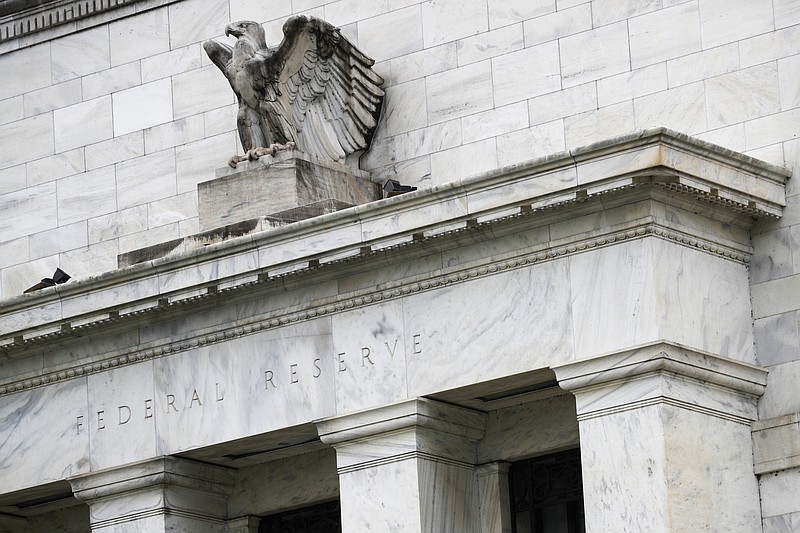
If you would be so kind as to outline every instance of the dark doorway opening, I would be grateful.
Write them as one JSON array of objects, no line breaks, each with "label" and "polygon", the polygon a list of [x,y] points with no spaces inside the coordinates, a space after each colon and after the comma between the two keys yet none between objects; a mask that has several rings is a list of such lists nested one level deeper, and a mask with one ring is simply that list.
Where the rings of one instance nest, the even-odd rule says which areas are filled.
[{"label": "dark doorway opening", "polygon": [[302,508],[277,514],[262,517],[258,533],[342,533],[340,506],[339,501],[334,501]]},{"label": "dark doorway opening", "polygon": [[580,453],[578,449],[537,457],[512,463],[509,474],[513,533],[585,533],[585,523],[583,499]]}]

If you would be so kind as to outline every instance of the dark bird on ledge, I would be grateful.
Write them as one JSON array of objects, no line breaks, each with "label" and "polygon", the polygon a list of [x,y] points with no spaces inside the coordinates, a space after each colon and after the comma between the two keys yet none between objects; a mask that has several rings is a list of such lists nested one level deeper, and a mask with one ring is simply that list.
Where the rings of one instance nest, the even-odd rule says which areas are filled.
[{"label": "dark bird on ledge", "polygon": [[28,293],[36,291],[45,288],[65,283],[71,278],[69,275],[59,268],[57,268],[52,278],[43,278],[40,282],[33,286],[25,290],[24,293]]},{"label": "dark bird on ledge", "polygon": [[384,80],[370,69],[374,61],[362,53],[340,33],[339,29],[316,17],[297,15],[289,18],[283,26],[284,39],[275,49],[267,46],[263,27],[255,21],[238,21],[225,26],[225,34],[238,37],[234,46],[215,41],[206,41],[203,46],[210,59],[224,73],[238,99],[237,127],[246,156],[234,156],[229,163],[233,166],[239,161],[257,158],[266,154],[274,155],[276,150],[296,148],[300,151],[323,159],[343,162],[348,154],[368,148],[377,122],[384,93],[380,86]]}]

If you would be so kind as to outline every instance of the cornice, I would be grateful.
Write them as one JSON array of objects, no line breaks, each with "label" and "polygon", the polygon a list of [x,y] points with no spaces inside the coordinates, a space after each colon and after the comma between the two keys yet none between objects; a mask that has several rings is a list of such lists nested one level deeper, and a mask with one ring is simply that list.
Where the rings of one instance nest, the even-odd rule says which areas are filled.
[{"label": "cornice", "polygon": [[[380,290],[363,290],[341,295],[333,302],[307,305],[301,309],[281,310],[240,320],[234,325],[220,325],[209,332],[202,332],[178,341],[139,346],[105,354],[93,361],[46,373],[36,377],[0,382],[0,396],[93,374],[111,369],[219,343],[233,339],[416,294],[459,284],[483,277],[523,268],[575,254],[647,237],[659,238],[745,265],[750,257],[746,252],[648,221],[558,246],[543,246],[538,250],[502,260],[490,260],[470,268],[454,269],[411,282],[401,281]],[[75,327],[61,327],[51,333],[25,339],[20,342],[1,347],[7,353],[59,341],[70,336],[90,335],[94,331],[127,321],[135,322],[167,313],[174,309],[189,308],[239,293],[251,292],[272,283],[279,283],[333,268],[337,266],[381,254],[385,250],[341,259],[319,266],[307,267],[270,278],[258,280],[217,291],[208,292],[166,302],[156,303],[151,307],[135,311],[127,315],[109,317]],[[454,235],[479,231],[481,225],[496,224],[498,220],[477,225],[469,225],[419,240],[395,245],[394,249],[422,246]],[[502,220],[533,216],[529,211]]]},{"label": "cornice", "polygon": [[[174,2],[178,0],[0,0],[0,46],[0,53],[33,44],[122,18],[131,14]],[[9,47],[8,44],[17,40],[18,46]]]},{"label": "cornice", "polygon": [[[779,216],[785,202],[784,181],[790,172],[662,128],[658,128],[435,187],[351,208],[282,227],[225,241],[173,257],[166,257],[0,302],[0,353],[9,357],[61,339],[121,328],[186,308],[194,309],[250,291],[299,282],[303,276],[332,276],[362,262],[380,259],[381,254],[425,252],[425,247],[472,238],[470,232],[496,232],[506,223],[532,227],[550,220],[568,220],[586,202],[616,202],[625,195],[661,191],[665,200],[708,206],[701,211],[708,217],[722,216],[725,223],[735,219],[746,225],[759,216]],[[380,291],[341,295],[335,303],[274,314],[244,328],[224,328],[194,340],[107,356],[94,363],[3,386],[6,393],[196,346],[244,334],[474,278],[644,236],[657,237],[741,263],[748,263],[750,248],[698,230],[657,223],[651,220],[632,227],[599,228],[591,233],[548,243],[535,251],[492,260],[411,283],[400,282]]]},{"label": "cornice", "polygon": [[[0,301],[0,314],[41,307],[93,291],[132,283],[154,274],[164,274],[214,261],[218,258],[276,248],[288,243],[294,244],[305,238],[319,242],[331,231],[359,225],[363,231],[350,243],[324,249],[318,247],[308,251],[308,258],[325,258],[338,253],[358,255],[360,248],[383,249],[390,243],[441,233],[443,227],[495,220],[521,212],[536,213],[582,202],[590,198],[647,185],[655,185],[675,192],[690,201],[719,206],[729,211],[749,217],[779,217],[785,204],[784,182],[791,172],[740,154],[728,155],[729,151],[662,128],[657,128],[588,147],[553,155],[441,185],[433,188],[370,203],[277,228],[202,247],[176,256],[166,257],[98,275],[51,289]],[[290,260],[259,264],[259,269],[276,270],[305,259],[299,256]],[[675,161],[686,157],[684,144],[694,147],[693,159],[688,162]],[[717,169],[707,164],[712,156],[725,162]],[[679,141],[680,155],[665,148]],[[738,173],[731,173],[738,163],[743,166]],[[0,335],[9,333],[6,327]]]}]

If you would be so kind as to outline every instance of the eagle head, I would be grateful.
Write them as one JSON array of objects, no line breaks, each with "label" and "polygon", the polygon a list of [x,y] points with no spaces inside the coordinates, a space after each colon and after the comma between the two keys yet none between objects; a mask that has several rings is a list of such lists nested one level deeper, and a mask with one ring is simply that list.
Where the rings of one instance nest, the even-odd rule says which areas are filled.
[{"label": "eagle head", "polygon": [[253,21],[239,21],[237,22],[233,22],[225,26],[225,36],[232,35],[240,39],[245,38],[251,41],[255,45],[257,49],[266,48],[265,32],[261,24]]}]

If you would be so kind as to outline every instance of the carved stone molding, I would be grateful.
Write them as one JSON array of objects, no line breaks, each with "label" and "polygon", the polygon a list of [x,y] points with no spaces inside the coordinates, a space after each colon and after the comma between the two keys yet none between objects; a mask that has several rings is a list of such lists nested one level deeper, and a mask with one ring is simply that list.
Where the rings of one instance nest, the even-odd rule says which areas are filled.
[{"label": "carved stone molding", "polygon": [[[661,191],[665,199],[726,223],[748,228],[754,217],[779,216],[785,203],[784,184],[788,171],[662,128],[658,128],[449,183],[435,188],[364,205],[193,250],[89,278],[52,289],[3,301],[0,316],[0,352],[9,353],[30,340],[77,330],[78,326],[194,298],[264,279],[280,279],[283,274],[323,265],[337,265],[431,238],[447,237],[475,227],[496,232],[483,224],[519,219],[531,214],[542,217],[534,225],[575,215],[568,206],[579,208],[588,201],[617,203],[622,194]],[[744,262],[750,248],[701,231],[695,246]],[[660,235],[694,247],[695,237],[682,236],[672,228]],[[557,246],[566,244],[563,239],[552,244],[554,254],[576,251],[568,249],[559,252]]]},{"label": "carved stone molding", "polygon": [[[365,411],[332,417],[315,422],[321,441],[336,448],[341,448],[338,460],[338,470],[340,474],[371,468],[399,461],[418,459],[463,468],[473,469],[474,453],[470,445],[484,437],[487,414],[481,412],[424,398],[415,398]],[[374,443],[384,441],[389,435],[392,445],[386,446]],[[352,452],[359,447],[370,451],[364,454]],[[400,434],[415,435],[407,439],[398,438]],[[421,441],[427,442],[427,446],[418,446]]]},{"label": "carved stone molding", "polygon": [[[746,264],[749,260],[748,253],[653,223],[646,223],[560,246],[545,247],[540,250],[499,261],[492,261],[466,269],[453,269],[445,273],[409,283],[401,282],[382,290],[367,290],[341,296],[337,301],[319,305],[309,305],[300,310],[274,312],[264,316],[251,317],[246,323],[228,327],[222,326],[212,333],[203,333],[182,340],[104,356],[97,361],[49,373],[42,376],[0,384],[0,396],[104,371],[113,368],[152,359],[265,331],[390,300],[466,282],[478,278],[522,268],[574,254],[646,237],[660,238],[736,262]],[[209,292],[137,311],[128,315],[112,317],[75,327],[62,328],[52,333],[26,339],[18,344],[4,346],[4,351],[53,342],[84,331],[88,334],[92,331],[121,321],[138,319],[184,305],[196,304],[218,298],[237,291],[253,291],[254,287],[332,267],[328,264],[303,269],[261,281],[257,281],[216,292]],[[435,241],[439,235],[397,246],[413,246],[425,241]],[[466,226],[458,232],[477,231],[478,226]],[[336,261],[342,263],[357,259],[349,258]],[[446,235],[453,235],[457,230],[450,230]]]},{"label": "carved stone molding", "polygon": [[[560,172],[574,173],[570,161],[558,156],[464,180],[460,183],[369,204],[254,235],[212,245],[191,254],[154,261],[5,302],[0,318],[0,354],[12,358],[45,350],[54,343],[134,328],[143,323],[208,309],[221,303],[302,284],[312,275],[315,280],[332,279],[391,261],[393,257],[411,258],[545,225],[568,223],[577,216],[642,201],[671,204],[724,223],[741,235],[716,234],[700,221],[675,222],[653,214],[633,214],[612,226],[575,225],[555,239],[486,256],[421,277],[388,281],[379,288],[363,288],[321,300],[250,317],[235,323],[213,324],[186,334],[186,338],[112,349],[92,356],[92,360],[38,375],[14,376],[0,384],[0,395],[7,394],[288,325],[551,260],[637,239],[656,238],[740,264],[747,264],[751,251],[744,236],[753,216],[773,216],[785,202],[783,184],[786,172],[740,155],[732,155],[676,133],[658,129],[574,152],[579,180],[568,186],[560,185]],[[643,146],[675,167],[613,160],[609,157],[638,157]],[[690,163],[683,163],[690,146],[698,153]],[[702,168],[701,177],[680,168]],[[709,168],[702,162],[717,158]]]},{"label": "carved stone molding", "polygon": [[[135,11],[166,5],[177,0],[151,0],[147,2],[140,0],[0,0],[0,44],[23,38],[25,46],[54,37],[81,30],[91,26],[124,17]],[[61,30],[55,34],[48,34],[46,30],[57,29]]]},{"label": "carved stone molding", "polygon": [[226,503],[228,495],[233,491],[236,479],[236,470],[205,464],[169,456],[163,456],[154,459],[117,468],[75,477],[69,479],[76,497],[89,505],[91,521],[93,530],[116,526],[131,530],[145,530],[152,518],[162,518],[170,523],[169,530],[191,531],[194,524],[215,524],[218,531],[219,525],[225,523]]},{"label": "carved stone molding", "polygon": [[669,342],[660,342],[619,353],[553,367],[560,386],[576,395],[579,422],[655,405],[669,405],[749,426],[756,418],[756,400],[765,391],[767,371],[757,366],[701,352]]},{"label": "carved stone molding", "polygon": [[[329,268],[359,260],[389,251],[413,246],[464,233],[478,231],[490,225],[525,218],[540,212],[579,203],[577,199],[568,200],[532,209],[520,209],[514,214],[479,222],[472,220],[464,221],[438,229],[432,229],[395,244],[373,251],[369,247],[320,263],[302,262],[285,272],[267,275],[263,274],[254,279],[211,290],[198,291],[194,288],[185,294],[175,294],[167,298],[161,297],[153,298],[150,304],[140,303],[136,311],[125,313],[114,312],[101,314],[90,320],[84,320],[79,325],[67,320],[39,332],[32,331],[0,346],[0,353],[8,353],[21,347],[46,342],[76,334],[80,331],[108,325],[126,319],[160,311],[167,307],[201,301],[238,290],[251,290],[254,285],[277,281],[325,268]],[[421,289],[434,288],[445,284],[511,268],[519,267],[647,235],[651,235],[744,264],[749,264],[750,250],[715,241],[656,224],[647,224],[576,241],[564,245],[547,247],[535,253],[496,263],[480,268],[459,273],[455,279],[452,275],[444,276],[448,281],[431,280],[419,285]],[[630,185],[598,193],[605,195],[644,186]],[[326,311],[334,312],[351,306]],[[326,312],[322,311],[312,315],[317,316]],[[375,301],[388,298],[379,296]]]},{"label": "carved stone molding", "polygon": [[65,0],[43,1],[7,0],[0,4],[0,12],[3,16],[0,20],[0,42],[7,41],[70,22],[74,22],[92,15],[98,14],[138,0]]}]

